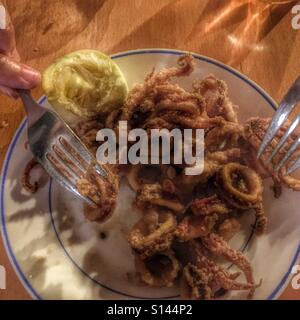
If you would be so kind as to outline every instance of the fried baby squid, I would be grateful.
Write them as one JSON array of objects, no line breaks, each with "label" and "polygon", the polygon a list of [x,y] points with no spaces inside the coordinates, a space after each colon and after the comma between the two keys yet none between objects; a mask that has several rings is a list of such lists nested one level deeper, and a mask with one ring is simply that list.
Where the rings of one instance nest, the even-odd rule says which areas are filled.
[{"label": "fried baby squid", "polygon": [[[277,155],[273,158],[271,163],[267,164],[265,160],[269,157],[276,146],[286,131],[291,122],[287,121],[278,131],[276,135],[270,143],[270,144],[266,149],[259,162],[260,166],[263,167],[266,173],[266,176],[272,177],[278,190],[278,185],[283,184],[287,187],[292,189],[296,191],[300,191],[300,180],[297,178],[290,175],[286,175],[287,170],[293,163],[300,155],[300,149],[296,150],[294,155],[287,162],[278,173],[275,173],[273,169],[279,162],[286,153],[298,136],[296,131],[291,134],[282,148],[278,151]],[[266,131],[270,123],[271,119],[267,118],[259,118],[255,117],[249,119],[245,124],[244,129],[246,138],[250,146],[249,148],[253,148],[255,154],[256,154],[262,141]]]},{"label": "fried baby squid", "polygon": [[152,256],[143,259],[137,254],[135,254],[135,264],[136,270],[140,277],[143,282],[151,286],[156,287],[169,287],[173,286],[180,270],[180,265],[174,254],[171,250],[167,250],[169,251],[159,252]]},{"label": "fried baby squid", "polygon": [[117,203],[117,199],[119,188],[119,177],[117,176],[106,166],[105,169],[107,174],[105,177],[101,177],[92,167],[87,171],[86,175],[77,181],[77,187],[79,192],[84,196],[88,197],[95,203],[95,207],[87,205],[85,207],[85,215],[88,220],[97,222],[101,223],[107,220],[112,214],[115,208]]},{"label": "fried baby squid", "polygon": [[[157,73],[153,71],[145,78],[145,83],[134,87],[131,91],[123,108],[123,120],[129,120],[133,127],[136,121],[141,122],[144,117],[155,108],[156,104],[155,102],[161,97],[165,99],[165,104],[170,105],[169,101],[171,100],[174,106],[177,100],[180,103],[186,101],[195,102],[194,95],[185,91],[177,85],[170,84],[170,78],[176,77],[187,76],[193,71],[195,62],[192,55],[183,55],[178,61],[178,67],[171,68],[162,70]],[[202,102],[198,107],[202,108]],[[195,104],[199,104],[197,100]],[[182,109],[182,103],[180,108]],[[167,96],[168,100],[166,100]]]},{"label": "fried baby squid", "polygon": [[24,189],[30,193],[34,194],[35,193],[37,192],[39,185],[37,181],[36,180],[33,184],[31,181],[31,176],[32,170],[39,164],[35,159],[31,159],[27,164],[23,173],[21,182]]},{"label": "fried baby squid", "polygon": [[184,217],[183,219],[176,228],[175,235],[179,241],[187,241],[201,237],[206,236],[212,231],[218,218],[217,214],[212,214],[214,215],[204,216],[194,216],[192,215]]},{"label": "fried baby squid", "polygon": [[262,203],[262,195],[263,187],[261,178],[254,170],[246,166],[236,163],[228,163],[222,167],[217,176],[217,182],[219,186],[221,195],[229,205],[230,205],[234,208],[245,209],[249,209],[253,208],[255,210],[257,222],[256,225],[256,231],[259,235],[264,232],[267,224],[267,219],[264,213]]},{"label": "fried baby squid", "polygon": [[212,194],[214,195],[202,198],[196,198],[192,203],[190,207],[194,215],[199,216],[199,215],[203,216],[208,216],[213,214],[217,214],[220,215],[229,213],[230,210],[226,203],[221,199],[219,198],[217,194]]},{"label": "fried baby squid", "polygon": [[199,242],[191,241],[178,246],[178,244],[175,249],[175,253],[179,256],[179,260],[184,264],[183,274],[181,280],[181,296],[185,299],[214,299],[225,293],[228,290],[250,290],[251,294],[260,284],[245,283],[237,282],[236,279],[240,274],[239,272],[231,273],[220,266],[210,258],[206,248]]},{"label": "fried baby squid", "polygon": [[252,298],[255,288],[261,285],[261,281],[259,284],[254,284],[253,273],[251,265],[247,259],[242,253],[231,248],[229,246],[225,240],[217,234],[212,233],[203,239],[202,237],[202,241],[207,248],[215,255],[224,257],[234,264],[243,271],[246,278],[247,282],[251,287],[251,289],[249,293],[248,298]]},{"label": "fried baby squid", "polygon": [[209,285],[213,279],[213,274],[206,268],[197,268],[194,264],[188,263],[184,268],[180,286],[182,298],[186,299],[199,300],[208,300],[212,298],[212,289]]},{"label": "fried baby squid", "polygon": [[[172,286],[180,279],[181,297],[191,299],[215,299],[222,296],[229,290],[249,290],[249,297],[253,296],[254,290],[262,284],[254,281],[251,265],[242,253],[231,248],[227,243],[241,228],[239,218],[249,209],[254,210],[256,217],[256,231],[259,235],[266,230],[267,221],[262,203],[263,179],[272,177],[277,198],[281,192],[281,185],[285,185],[295,190],[300,190],[300,180],[285,174],[288,167],[299,156],[300,150],[278,173],[274,173],[273,167],[282,157],[298,135],[294,132],[284,146],[268,165],[265,161],[287,129],[289,124],[281,128],[262,157],[262,161],[257,160],[257,152],[271,119],[251,118],[243,125],[239,123],[235,106],[230,100],[226,83],[212,75],[195,81],[189,90],[175,83],[173,78],[188,76],[193,72],[196,62],[190,53],[179,57],[177,66],[159,71],[152,70],[146,77],[144,83],[134,86],[130,92],[123,107],[108,114],[99,114],[95,118],[77,124],[74,130],[91,152],[95,155],[97,149],[101,144],[96,138],[97,130],[110,127],[119,136],[119,121],[127,120],[128,130],[137,128],[146,130],[150,137],[151,129],[179,129],[182,134],[185,129],[191,129],[194,137],[197,129],[203,129],[205,146],[204,171],[199,175],[187,175],[187,168],[191,168],[194,163],[177,163],[172,155],[169,165],[162,164],[114,165],[119,171],[111,171],[107,179],[96,177],[92,171],[78,181],[78,190],[98,204],[99,208],[85,207],[85,215],[89,221],[103,222],[111,215],[115,208],[119,190],[120,171],[124,172],[130,187],[136,194],[134,204],[141,212],[141,218],[132,228],[127,238],[135,257],[135,266],[141,280],[149,286],[159,287]],[[30,182],[30,171],[36,165],[33,160],[26,168],[23,184],[26,189],[33,193],[37,191],[38,185]],[[234,264],[241,272],[231,273],[219,264],[220,257]],[[242,272],[246,278],[245,284],[236,280]],[[196,139],[192,138],[191,151],[196,150]],[[117,146],[117,153],[123,151]],[[148,155],[151,159],[151,149]]]},{"label": "fried baby squid", "polygon": [[135,251],[139,253],[142,258],[151,256],[156,253],[164,251],[169,249],[171,245],[174,236],[174,232],[176,228],[177,224],[176,220],[172,213],[159,213],[153,210],[151,210],[144,215],[133,227],[128,237],[128,240],[131,246]]},{"label": "fried baby squid", "polygon": [[262,192],[263,190],[262,181],[259,175],[253,170],[247,167],[237,163],[228,163],[221,168],[218,175],[218,184],[226,193],[225,197],[228,195],[232,200],[232,202],[238,207],[248,207],[262,200]]},{"label": "fried baby squid", "polygon": [[215,127],[208,132],[205,138],[205,145],[206,151],[212,152],[213,151],[219,151],[226,148],[226,149],[230,148],[237,147],[239,138],[243,133],[243,126],[239,124],[225,121],[223,121],[220,125]]},{"label": "fried baby squid", "polygon": [[226,120],[232,122],[238,122],[236,111],[237,107],[233,105],[228,96],[228,88],[225,82],[216,78],[214,75],[210,75],[203,80],[197,80],[193,83],[194,91],[198,93],[204,97],[206,104],[206,112],[209,117],[213,118],[218,116],[222,116]]},{"label": "fried baby squid", "polygon": [[153,184],[143,184],[137,194],[136,205],[143,210],[148,207],[159,206],[157,207],[168,209],[173,211],[176,213],[182,213],[184,210],[184,206],[174,194],[167,192],[163,188],[159,183]]},{"label": "fried baby squid", "polygon": [[225,241],[229,241],[241,228],[241,224],[240,223],[237,219],[232,217],[233,218],[228,218],[223,221],[218,227],[217,232]]},{"label": "fried baby squid", "polygon": [[[165,165],[132,165],[126,173],[127,182],[132,189],[137,192],[143,184],[149,184],[159,182],[161,182],[166,179],[172,180],[176,177],[176,173],[175,169],[171,166]],[[170,193],[176,192],[175,191]]]}]

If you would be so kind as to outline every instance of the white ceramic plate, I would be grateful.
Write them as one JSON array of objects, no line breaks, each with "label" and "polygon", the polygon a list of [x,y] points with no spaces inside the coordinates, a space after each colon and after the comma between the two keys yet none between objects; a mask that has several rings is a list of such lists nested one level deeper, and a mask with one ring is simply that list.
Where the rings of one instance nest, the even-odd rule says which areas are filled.
[{"label": "white ceramic plate", "polygon": [[[29,195],[21,188],[20,179],[25,165],[31,158],[30,152],[25,148],[26,136],[26,120],[24,120],[12,141],[4,163],[1,182],[1,230],[6,249],[17,274],[30,294],[36,299],[94,299],[171,298],[178,296],[178,289],[156,289],[135,285],[131,278],[134,269],[131,251],[126,241],[126,234],[139,215],[130,207],[135,194],[125,185],[122,186],[117,211],[111,220],[102,225],[86,222],[82,214],[82,203],[52,181],[44,181],[43,186],[36,195]],[[253,215],[245,216],[243,232],[233,238],[231,242],[232,246],[243,250],[252,263],[256,280],[263,279],[263,284],[256,292],[255,299],[273,299],[278,297],[288,282],[291,269],[300,253],[299,239],[300,229],[300,218],[298,210],[300,203],[299,194],[285,189],[280,199],[274,199],[267,182],[264,194],[265,207],[269,217],[268,233],[258,238],[252,235]],[[231,100],[240,107],[239,115],[241,122],[252,116],[271,116],[276,103],[257,85],[238,72],[214,60],[195,54],[197,66],[191,77],[179,79],[177,83],[189,88],[194,78],[201,78],[211,73],[226,81],[229,87]],[[135,83],[143,82],[145,76],[155,65],[156,69],[175,65],[178,57],[183,52],[171,50],[151,50],[126,51],[113,57],[124,73],[130,87]],[[224,298],[245,298],[245,292],[234,292]],[[103,233],[107,236],[105,240],[100,237]],[[45,97],[40,102],[45,104]]]}]

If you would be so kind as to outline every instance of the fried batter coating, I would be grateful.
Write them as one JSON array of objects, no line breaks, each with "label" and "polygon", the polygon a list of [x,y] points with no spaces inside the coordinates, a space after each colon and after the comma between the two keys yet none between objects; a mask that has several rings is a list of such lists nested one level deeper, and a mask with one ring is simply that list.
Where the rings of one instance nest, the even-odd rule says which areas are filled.
[{"label": "fried batter coating", "polygon": [[229,162],[239,162],[241,158],[241,150],[238,148],[232,148],[223,151],[207,152],[205,157],[204,164],[204,169],[201,175],[186,175],[184,170],[179,178],[182,185],[194,188],[197,184],[204,184],[212,177],[221,169],[223,165]]},{"label": "fried batter coating", "polygon": [[117,203],[117,199],[119,188],[119,176],[115,175],[107,166],[105,168],[107,175],[104,177],[99,176],[99,174],[95,172],[93,168],[87,171],[86,175],[77,181],[77,189],[82,195],[87,197],[91,199],[96,205],[96,207],[88,206],[85,209],[85,214],[86,218],[90,221],[95,221],[101,223],[107,220],[112,214],[115,208]]},{"label": "fried batter coating", "polygon": [[88,120],[80,122],[74,127],[74,131],[93,155],[96,155],[97,148],[98,148],[100,144],[96,140],[96,136],[98,131],[104,127],[102,123],[99,119],[90,119],[92,120]]},{"label": "fried batter coating", "polygon": [[[217,297],[217,293],[220,289],[229,290],[250,290],[252,291],[260,285],[256,285],[249,283],[241,283],[234,280],[239,276],[239,273],[235,273],[231,274],[212,260],[208,258],[208,254],[203,246],[198,242],[191,241],[183,244],[181,250],[184,253],[186,262],[185,268],[188,267],[183,275],[181,290],[181,294],[183,298],[194,299],[211,299]],[[176,250],[177,255],[180,253]]]},{"label": "fried batter coating", "polygon": [[262,194],[263,188],[260,176],[253,170],[248,167],[235,163],[229,163],[224,165],[220,171],[218,177],[218,184],[220,187],[220,191],[224,200],[231,206],[235,208],[247,209],[253,208],[256,216],[256,233],[259,235],[265,232],[267,223],[267,218],[264,213],[262,202]]},{"label": "fried batter coating", "polygon": [[255,210],[256,220],[255,230],[258,235],[265,233],[267,226],[268,219],[265,215],[264,208],[261,202],[253,209]]},{"label": "fried batter coating", "polygon": [[203,115],[191,118],[190,116],[186,115],[179,114],[173,111],[171,111],[161,115],[161,118],[168,122],[173,124],[182,129],[203,129],[207,131],[208,130],[213,128],[221,122],[224,120],[221,118],[208,118],[204,116]]},{"label": "fried batter coating", "polygon": [[142,281],[150,286],[155,287],[172,287],[174,284],[180,270],[180,265],[174,254],[171,250],[167,250],[169,251],[159,252],[152,256],[144,259],[140,256],[135,253],[135,263],[136,269]]},{"label": "fried batter coating", "polygon": [[159,213],[155,211],[151,210],[140,220],[134,225],[129,235],[128,240],[132,248],[139,253],[139,255],[143,258],[151,256],[156,253],[164,251],[169,249],[171,245],[174,236],[174,232],[176,228],[177,224],[175,217],[170,213]]},{"label": "fried batter coating", "polygon": [[214,151],[219,151],[221,145],[222,147],[230,148],[237,147],[237,142],[239,137],[243,134],[244,130],[243,126],[237,123],[227,122],[229,121],[223,121],[221,124],[215,127],[208,132],[205,138],[205,146],[206,150],[211,152]]},{"label": "fried batter coating", "polygon": [[248,260],[241,252],[233,250],[229,246],[224,239],[215,233],[212,233],[205,238],[202,238],[204,245],[215,255],[224,257],[234,264],[243,271],[249,285],[252,286],[248,296],[248,298],[252,298],[255,288],[261,284],[255,285],[254,281],[252,268]]},{"label": "fried batter coating", "polygon": [[31,173],[34,168],[40,164],[34,159],[33,159],[29,161],[26,166],[24,172],[22,176],[21,182],[24,189],[30,193],[34,194],[35,193],[37,192],[39,186],[37,181],[36,183],[36,180],[32,185],[31,178]]},{"label": "fried batter coating", "polygon": [[197,215],[202,215],[207,216],[205,215],[220,214],[226,214],[230,212],[230,210],[224,201],[220,199],[216,194],[213,195],[208,197],[201,198],[197,198],[193,201],[191,205],[191,209],[194,215],[199,216]]},{"label": "fried batter coating", "polygon": [[228,88],[225,82],[216,78],[214,75],[210,75],[203,80],[199,81],[195,81],[193,85],[195,92],[197,92],[203,96],[205,100],[206,104],[206,111],[209,117],[214,118],[212,117],[221,116],[226,120],[232,122],[238,122],[236,111],[228,96]]},{"label": "fried batter coating", "polygon": [[[188,76],[193,70],[195,61],[191,55],[188,54],[181,57],[178,61],[178,67],[171,68],[162,70],[157,73],[154,72],[154,70],[147,76],[143,85],[138,85],[130,92],[126,102],[123,109],[123,118],[127,120],[131,119],[132,115],[138,107],[143,106],[144,101],[150,101],[150,104],[153,108],[153,104],[151,104],[151,98],[154,98],[157,92],[155,90],[161,85],[169,84],[169,80],[174,77]],[[178,85],[176,88],[178,89]]]},{"label": "fried batter coating", "polygon": [[[271,141],[269,146],[266,149],[262,157],[263,161],[260,162],[260,163],[268,173],[272,177],[275,182],[275,184],[278,188],[279,181],[283,184],[292,189],[298,191],[300,190],[300,180],[290,175],[285,175],[287,169],[294,159],[299,157],[300,150],[296,150],[296,152],[293,156],[281,170],[280,170],[278,175],[274,172],[273,168],[280,160],[285,154],[291,145],[297,138],[297,134],[293,132],[283,147],[279,150],[277,155],[273,159],[271,164],[267,165],[265,160],[270,156],[272,151],[278,143],[280,139],[283,135],[290,124],[288,120],[278,131],[276,137]],[[245,125],[245,134],[246,138],[249,142],[252,148],[257,152],[266,131],[270,123],[271,119],[267,118],[266,119],[258,118],[250,118]]]},{"label": "fried batter coating", "polygon": [[237,207],[241,207],[245,206],[246,208],[252,205],[262,201],[262,194],[263,188],[262,181],[259,175],[253,170],[248,167],[242,165],[237,163],[229,163],[224,165],[221,169],[218,174],[218,184],[226,193],[225,198],[232,197],[232,203],[236,203]]},{"label": "fried batter coating", "polygon": [[184,112],[190,114],[191,116],[195,116],[199,115],[201,106],[201,104],[198,105],[194,98],[194,102],[193,99],[187,100],[185,101],[175,102],[169,98],[165,98],[159,102],[155,107],[159,109],[159,112],[168,111],[175,111]]},{"label": "fried batter coating", "polygon": [[206,157],[207,161],[213,161],[219,164],[220,165],[224,165],[230,162],[240,162],[242,156],[241,151],[239,148],[231,148],[226,150],[220,151],[211,152],[207,153]]},{"label": "fried batter coating", "polygon": [[[137,192],[143,184],[149,184],[158,182],[162,182],[162,191],[171,194],[175,194],[175,186],[173,180],[176,176],[176,171],[172,166],[164,165],[131,165],[129,169],[125,174],[129,185],[133,190]],[[170,188],[174,189],[171,192]]]},{"label": "fried batter coating", "polygon": [[212,289],[209,285],[213,279],[213,275],[208,268],[197,268],[194,264],[189,263],[184,267],[181,282],[181,295],[183,299],[202,300],[210,300],[212,297]]},{"label": "fried batter coating", "polygon": [[[230,290],[247,290],[252,298],[255,289],[262,283],[255,284],[250,263],[242,253],[230,248],[227,242],[242,228],[237,218],[247,209],[254,209],[256,217],[256,232],[260,234],[266,231],[267,221],[262,203],[262,179],[272,177],[277,195],[280,193],[282,183],[295,190],[300,190],[300,180],[290,176],[284,176],[288,166],[284,166],[278,174],[273,173],[273,164],[279,161],[293,141],[296,135],[292,136],[270,165],[256,159],[257,152],[271,119],[251,118],[243,125],[239,124],[235,106],[230,100],[226,83],[212,75],[194,82],[190,91],[173,82],[173,78],[191,75],[196,63],[191,54],[180,56],[176,67],[151,72],[147,75],[144,83],[136,85],[130,92],[123,108],[97,118],[79,123],[74,129],[83,142],[94,155],[101,143],[96,141],[97,131],[105,127],[113,129],[118,137],[118,120],[128,120],[128,129],[141,128],[146,130],[150,137],[151,129],[192,129],[193,134],[198,129],[203,129],[205,136],[205,153],[204,170],[201,175],[191,176],[186,175],[187,163],[166,165],[126,165],[125,174],[129,185],[136,193],[135,205],[142,211],[143,216],[133,227],[127,238],[135,257],[135,266],[141,280],[150,286],[158,287],[173,286],[180,277],[181,297],[191,299],[216,299]],[[78,181],[77,185],[80,192],[98,204],[99,208],[85,207],[85,215],[89,221],[103,222],[111,215],[115,208],[119,189],[120,173],[111,171],[107,179],[98,178],[90,170],[87,175]],[[223,257],[237,266],[245,275],[247,282],[243,283],[236,280],[241,272],[231,273],[218,264],[218,257]],[[28,164],[23,181],[24,187],[31,192],[36,192],[38,185],[30,183],[29,173],[35,162]],[[263,161],[267,157],[284,133],[287,127],[282,127],[264,154]]]},{"label": "fried batter coating", "polygon": [[241,225],[239,221],[235,218],[231,217],[233,218],[228,218],[223,221],[219,226],[217,232],[217,234],[221,236],[224,240],[228,241],[241,229]]},{"label": "fried batter coating", "polygon": [[179,224],[176,229],[175,234],[175,235],[179,241],[187,241],[205,236],[206,236],[212,231],[215,224],[218,219],[218,215],[216,214],[211,214],[213,215],[203,216],[186,216]]},{"label": "fried batter coating", "polygon": [[159,207],[166,208],[175,212],[175,213],[179,213],[183,212],[184,208],[183,204],[177,199],[173,197],[165,197],[167,196],[163,191],[161,184],[157,183],[152,184],[144,184],[139,190],[137,194],[136,203],[139,208],[143,209],[148,206],[154,205]]}]

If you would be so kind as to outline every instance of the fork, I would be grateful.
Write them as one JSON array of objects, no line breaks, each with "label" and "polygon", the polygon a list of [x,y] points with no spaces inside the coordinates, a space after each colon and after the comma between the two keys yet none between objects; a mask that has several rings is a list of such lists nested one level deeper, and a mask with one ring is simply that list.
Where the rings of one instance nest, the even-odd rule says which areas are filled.
[{"label": "fork", "polygon": [[82,143],[77,135],[73,131],[60,117],[57,113],[49,109],[43,107],[36,103],[28,90],[17,90],[26,110],[28,118],[28,140],[30,148],[34,156],[41,166],[46,170],[48,174],[62,186],[90,205],[96,205],[93,200],[81,194],[78,190],[76,186],[77,181],[86,175],[88,170],[92,168],[100,175],[104,177],[107,175],[106,171],[98,165],[95,158]]},{"label": "fork", "polygon": [[[300,100],[300,76],[299,76],[288,91],[278,108],[266,132],[258,151],[257,158],[259,159],[262,155],[273,139],[276,135],[280,128],[285,122]],[[300,112],[291,123],[273,150],[266,163],[270,163],[274,157],[284,145],[293,132],[296,128],[300,122],[300,114]],[[292,144],[284,156],[274,168],[275,172],[278,172],[287,162],[298,148],[300,144],[300,135]],[[285,174],[289,175],[300,167],[300,157],[294,161],[294,162]]]}]

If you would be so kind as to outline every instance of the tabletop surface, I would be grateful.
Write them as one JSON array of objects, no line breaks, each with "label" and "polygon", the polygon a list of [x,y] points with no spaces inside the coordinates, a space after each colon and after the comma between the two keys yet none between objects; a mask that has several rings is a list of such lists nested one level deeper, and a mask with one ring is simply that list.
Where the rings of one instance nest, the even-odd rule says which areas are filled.
[{"label": "tabletop surface", "polygon": [[[50,1],[38,0],[7,1],[8,9],[11,15],[16,31],[17,46],[22,60],[42,72],[53,59],[76,49],[89,48],[98,49],[108,54],[132,49],[151,48],[170,48],[191,51],[205,55],[221,61],[239,70],[261,86],[277,101],[281,99],[287,89],[300,73],[300,31],[292,28],[292,7],[300,3],[300,1],[238,0],[94,0],[54,0]],[[24,111],[20,102],[0,96],[0,166],[1,166],[11,139],[24,116]],[[0,238],[0,264],[6,268],[7,276],[7,290],[0,290],[0,299],[26,299],[30,298],[21,284],[11,266]],[[300,290],[294,290],[291,285],[282,294],[281,299],[300,299]],[[41,87],[33,90],[36,98],[42,95]]]}]

